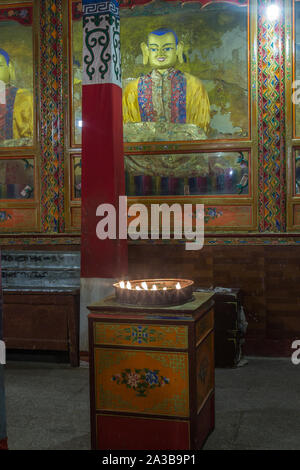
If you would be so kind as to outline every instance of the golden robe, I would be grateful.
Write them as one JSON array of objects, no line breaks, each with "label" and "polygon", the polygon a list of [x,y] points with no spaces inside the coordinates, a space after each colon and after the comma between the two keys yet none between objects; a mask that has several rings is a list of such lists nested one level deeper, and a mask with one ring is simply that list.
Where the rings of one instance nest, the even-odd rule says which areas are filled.
[{"label": "golden robe", "polygon": [[13,117],[13,139],[25,138],[29,138],[33,136],[33,97],[31,93],[25,89],[18,89],[16,95],[14,104]]}]

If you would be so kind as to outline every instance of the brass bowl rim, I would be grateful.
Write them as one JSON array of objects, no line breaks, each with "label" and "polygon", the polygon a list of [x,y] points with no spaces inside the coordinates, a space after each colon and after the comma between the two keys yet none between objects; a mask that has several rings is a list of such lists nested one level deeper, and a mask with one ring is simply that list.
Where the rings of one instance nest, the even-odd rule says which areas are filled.
[{"label": "brass bowl rim", "polygon": [[[146,278],[144,279],[132,279],[124,280],[123,282],[137,283],[148,282],[165,282],[167,281],[184,283],[184,285],[181,285],[181,289],[183,289],[193,285],[194,281],[188,279],[178,278]],[[124,290],[124,288],[121,288],[119,284],[120,284],[121,281],[117,281],[119,282],[113,284],[114,287],[118,289]],[[179,290],[174,287],[173,289],[172,287],[167,290]],[[156,292],[154,289],[153,291],[149,289],[148,291],[151,292]],[[126,289],[130,291],[132,289]]]}]

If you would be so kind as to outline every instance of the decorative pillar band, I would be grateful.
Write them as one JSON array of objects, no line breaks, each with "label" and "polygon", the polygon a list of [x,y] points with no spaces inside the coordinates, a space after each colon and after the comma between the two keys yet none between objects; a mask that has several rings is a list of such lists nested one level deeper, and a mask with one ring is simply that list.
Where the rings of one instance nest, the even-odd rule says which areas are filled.
[{"label": "decorative pillar band", "polygon": [[40,0],[40,26],[41,70],[40,74],[41,98],[40,114],[41,119],[41,205],[42,231],[55,233],[64,232],[65,224],[64,199],[64,146],[62,73],[63,69],[63,45],[62,22],[62,0]]},{"label": "decorative pillar band", "polygon": [[276,0],[281,12],[280,18],[274,21],[267,18],[267,7],[275,2],[268,0],[258,0],[258,108],[259,112],[258,133],[258,143],[259,159],[258,164],[259,174],[259,206],[258,210],[259,220],[259,231],[264,232],[278,232],[286,230],[286,195],[285,156],[285,127],[284,66],[284,1]]},{"label": "decorative pillar band", "polygon": [[83,1],[83,81],[83,85],[111,83],[121,87],[121,71],[120,48],[120,27],[119,8],[118,3],[114,0],[105,0],[98,2],[94,1]]}]

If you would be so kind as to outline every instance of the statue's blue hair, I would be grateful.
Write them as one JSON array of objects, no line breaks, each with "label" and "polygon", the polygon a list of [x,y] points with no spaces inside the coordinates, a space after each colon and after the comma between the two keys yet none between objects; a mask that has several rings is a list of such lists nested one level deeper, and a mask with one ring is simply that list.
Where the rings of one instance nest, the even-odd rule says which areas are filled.
[{"label": "statue's blue hair", "polygon": [[9,55],[5,50],[0,48],[0,54],[4,56],[5,59],[8,67],[10,60],[10,59]]},{"label": "statue's blue hair", "polygon": [[172,33],[174,35],[176,43],[177,46],[178,44],[178,39],[177,35],[174,30],[166,28],[160,28],[156,30],[155,30],[149,33],[151,34],[161,36],[168,33]]}]

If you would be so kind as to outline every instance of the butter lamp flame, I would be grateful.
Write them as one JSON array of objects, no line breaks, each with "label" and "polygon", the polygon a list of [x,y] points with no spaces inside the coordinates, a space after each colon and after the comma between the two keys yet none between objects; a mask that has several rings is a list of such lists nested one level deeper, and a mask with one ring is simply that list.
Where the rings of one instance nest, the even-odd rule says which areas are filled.
[{"label": "butter lamp flame", "polygon": [[165,279],[161,278],[145,278],[141,279],[121,280],[114,284],[116,299],[120,303],[124,304],[149,307],[179,305],[193,300],[193,281],[191,280],[180,278],[169,278]]}]

